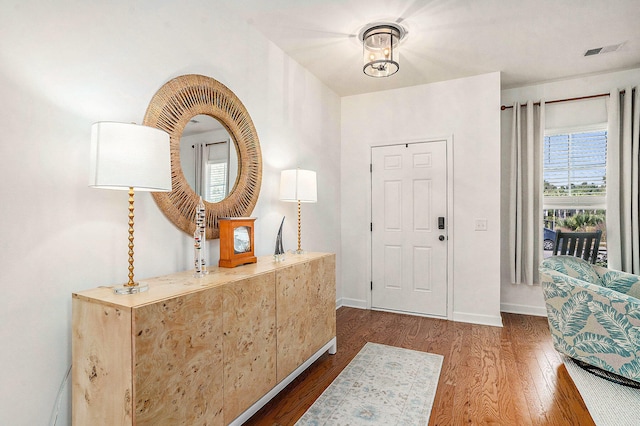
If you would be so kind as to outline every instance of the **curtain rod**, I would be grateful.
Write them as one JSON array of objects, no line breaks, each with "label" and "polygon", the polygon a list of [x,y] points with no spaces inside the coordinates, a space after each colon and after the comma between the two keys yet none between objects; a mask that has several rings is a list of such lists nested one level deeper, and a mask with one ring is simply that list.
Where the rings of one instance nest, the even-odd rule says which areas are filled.
[{"label": "curtain rod", "polygon": [[[551,104],[556,103],[573,101],[589,99],[608,96],[611,94],[609,93],[598,94],[594,95],[579,97],[570,98],[546,101],[545,104]],[[509,109],[514,107],[512,106],[508,106],[502,105],[501,110]],[[624,94],[626,90],[622,90],[618,93]],[[540,102],[536,102],[532,105],[540,105]],[[520,106],[526,107],[526,103]]]}]

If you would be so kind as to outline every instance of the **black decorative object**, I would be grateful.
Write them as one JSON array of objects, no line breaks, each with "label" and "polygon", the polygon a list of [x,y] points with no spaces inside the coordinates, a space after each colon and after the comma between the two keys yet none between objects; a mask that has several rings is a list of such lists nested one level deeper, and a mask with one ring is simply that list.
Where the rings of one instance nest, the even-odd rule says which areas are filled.
[{"label": "black decorative object", "polygon": [[284,216],[278,231],[276,241],[274,255],[274,260],[277,262],[285,260],[285,253],[283,248],[282,237],[282,233],[283,225],[285,218]]}]

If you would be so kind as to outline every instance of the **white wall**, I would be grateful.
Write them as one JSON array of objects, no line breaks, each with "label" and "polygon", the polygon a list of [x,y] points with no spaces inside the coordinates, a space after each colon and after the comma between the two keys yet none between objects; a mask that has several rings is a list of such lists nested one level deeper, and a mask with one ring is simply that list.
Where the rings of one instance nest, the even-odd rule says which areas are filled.
[{"label": "white wall", "polygon": [[[502,152],[502,193],[501,206],[503,230],[503,237],[501,243],[501,310],[508,312],[546,316],[541,286],[514,285],[510,282],[508,244],[509,208],[510,144],[512,109],[501,112]],[[627,85],[640,85],[640,69],[595,75],[516,88],[501,91],[502,105],[511,105],[515,102],[525,103],[529,99],[536,101],[542,99],[546,101],[586,96],[610,92],[614,88],[624,89]],[[607,113],[608,97],[551,104],[546,106],[546,129],[571,127],[603,123],[607,121]]]},{"label": "white wall", "polygon": [[[369,167],[371,146],[429,139],[437,137],[453,137],[453,213],[449,223],[454,227],[453,239],[449,241],[453,246],[453,301],[449,301],[453,319],[457,320],[496,325],[501,325],[499,284],[500,272],[500,142],[499,127],[500,73],[489,74],[432,84],[342,98],[342,262],[343,304],[366,308],[370,281],[370,178]],[[474,231],[475,218],[488,218],[488,232]]]},{"label": "white wall", "polygon": [[[3,200],[0,204],[0,329],[2,377],[0,384],[0,425],[48,425],[57,392],[71,361],[71,292],[127,280],[127,195],[123,192],[88,189],[90,123],[102,120],[141,122],[151,97],[166,81],[181,74],[198,73],[211,76],[229,87],[242,100],[254,121],[262,146],[264,166],[261,194],[255,211],[257,255],[272,255],[280,219],[286,214],[285,249],[296,248],[296,206],[278,201],[279,170],[299,166],[318,171],[319,203],[304,205],[303,244],[307,250],[340,253],[340,99],[251,27],[228,12],[224,1],[156,2],[132,2],[121,0],[107,2],[11,0],[0,5],[0,193]],[[166,220],[148,193],[136,194],[135,227],[135,272],[138,279],[185,270],[192,264],[192,240]],[[58,425],[69,424],[69,386],[64,389]],[[217,263],[218,242],[210,242],[211,263]]]}]

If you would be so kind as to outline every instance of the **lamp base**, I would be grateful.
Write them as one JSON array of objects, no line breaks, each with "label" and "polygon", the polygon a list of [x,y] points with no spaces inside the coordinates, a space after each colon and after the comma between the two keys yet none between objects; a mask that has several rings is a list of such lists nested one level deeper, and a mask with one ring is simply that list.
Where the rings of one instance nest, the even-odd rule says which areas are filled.
[{"label": "lamp base", "polygon": [[134,294],[141,293],[149,290],[148,284],[142,283],[137,283],[132,286],[124,284],[119,286],[114,287],[114,293],[119,295]]},{"label": "lamp base", "polygon": [[302,249],[298,249],[296,250],[292,250],[292,253],[295,254],[299,255],[306,254],[306,251]]}]

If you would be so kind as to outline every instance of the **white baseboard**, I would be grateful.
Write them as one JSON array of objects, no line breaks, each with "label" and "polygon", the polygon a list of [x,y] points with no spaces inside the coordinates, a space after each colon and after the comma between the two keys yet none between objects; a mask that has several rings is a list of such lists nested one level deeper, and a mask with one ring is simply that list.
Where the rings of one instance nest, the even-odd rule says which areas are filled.
[{"label": "white baseboard", "polygon": [[[503,326],[501,316],[493,316],[473,314],[454,312],[452,320],[454,321],[501,327]],[[341,298],[341,306],[363,309],[368,309],[366,301],[357,299]],[[393,311],[388,312],[394,312],[407,314],[405,312]],[[435,317],[434,318],[446,319],[448,318]],[[375,310],[381,310],[380,308]]]},{"label": "white baseboard", "polygon": [[496,316],[484,315],[455,312],[453,314],[453,321],[470,323],[482,325],[486,325],[499,327],[503,326],[501,316]]},{"label": "white baseboard", "polygon": [[546,307],[524,305],[505,303],[501,304],[501,312],[512,313],[517,314],[537,316],[547,317]]},{"label": "white baseboard", "polygon": [[362,309],[368,309],[367,302],[366,300],[353,299],[347,298],[342,298],[341,301],[341,306],[357,308]]},{"label": "white baseboard", "polygon": [[405,315],[417,316],[421,317],[437,319],[447,320],[447,318],[443,316],[434,315],[417,313],[413,312],[402,311],[389,309],[379,308],[372,307],[371,310],[376,311],[394,313]]}]

